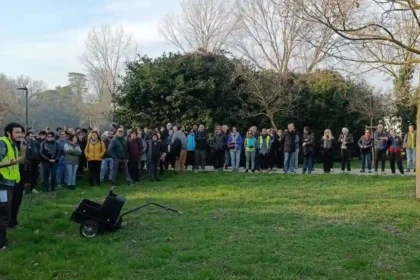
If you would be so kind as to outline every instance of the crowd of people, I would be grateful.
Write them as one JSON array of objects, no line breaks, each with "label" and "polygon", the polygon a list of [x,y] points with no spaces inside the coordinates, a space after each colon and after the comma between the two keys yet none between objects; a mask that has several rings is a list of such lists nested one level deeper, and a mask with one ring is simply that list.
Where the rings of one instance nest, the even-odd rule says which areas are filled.
[{"label": "crowd of people", "polygon": [[166,127],[126,129],[116,124],[102,134],[98,128],[76,128],[60,127],[53,131],[48,127],[42,131],[26,130],[20,125],[13,123],[7,126],[0,141],[0,248],[6,248],[6,228],[18,226],[17,216],[24,191],[28,193],[38,193],[36,184],[41,183],[45,192],[54,191],[62,186],[74,189],[79,181],[84,177],[84,171],[89,169],[88,182],[91,187],[107,181],[116,186],[118,173],[122,172],[128,185],[145,179],[146,175],[153,181],[159,181],[163,173],[171,167],[177,173],[183,173],[190,165],[193,171],[205,171],[207,163],[212,162],[214,170],[221,171],[230,167],[233,172],[238,172],[244,161],[245,172],[270,172],[276,167],[287,173],[296,173],[299,157],[303,158],[302,173],[312,173],[314,169],[314,161],[317,150],[322,153],[323,170],[326,175],[333,169],[334,151],[339,150],[340,154],[342,173],[350,172],[351,149],[360,149],[362,172],[372,173],[372,158],[374,158],[374,170],[377,174],[380,162],[381,173],[385,175],[385,162],[388,157],[393,175],[397,165],[399,172],[403,174],[402,152],[404,148],[407,155],[407,172],[415,171],[416,145],[416,133],[414,125],[410,125],[408,133],[402,138],[393,130],[385,131],[383,125],[379,124],[372,137],[370,130],[366,130],[363,136],[355,140],[347,128],[343,128],[339,137],[335,138],[330,130],[326,129],[321,139],[316,139],[309,127],[304,127],[301,135],[296,130],[294,124],[289,124],[286,130],[266,129],[258,130],[256,126],[251,127],[242,135],[235,126],[230,128],[226,125],[217,125],[214,131],[208,132],[203,125],[194,125],[188,132],[183,125],[172,126],[169,122]]}]

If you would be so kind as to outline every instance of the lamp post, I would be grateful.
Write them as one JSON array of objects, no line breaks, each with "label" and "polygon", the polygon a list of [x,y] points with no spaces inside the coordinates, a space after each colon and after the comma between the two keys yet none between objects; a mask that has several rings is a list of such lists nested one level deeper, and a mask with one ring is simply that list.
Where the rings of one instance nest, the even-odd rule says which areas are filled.
[{"label": "lamp post", "polygon": [[21,88],[17,88],[17,90],[21,90],[25,91],[25,106],[26,122],[25,120],[26,129],[28,129],[29,125],[28,107],[28,88],[26,87],[19,87]]}]

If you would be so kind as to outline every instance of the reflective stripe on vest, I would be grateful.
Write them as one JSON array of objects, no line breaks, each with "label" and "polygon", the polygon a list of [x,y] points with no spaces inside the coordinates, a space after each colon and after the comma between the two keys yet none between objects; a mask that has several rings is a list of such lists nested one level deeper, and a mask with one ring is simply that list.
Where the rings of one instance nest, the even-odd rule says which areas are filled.
[{"label": "reflective stripe on vest", "polygon": [[254,147],[252,148],[250,148],[248,144],[250,139],[248,138],[246,138],[245,143],[245,150],[251,152],[255,151],[255,145],[256,139],[254,139]]},{"label": "reflective stripe on vest", "polygon": [[[266,143],[267,141],[266,146],[267,149],[271,148],[269,146],[269,144],[271,140],[269,136],[266,137]],[[263,146],[263,138],[261,135],[259,138],[259,142],[260,146],[258,147],[262,148]]]},{"label": "reflective stripe on vest", "polygon": [[[19,184],[20,180],[19,165],[17,164],[12,166],[1,168],[0,169],[0,173],[5,180],[14,181]],[[7,149],[7,153],[1,162],[4,163],[8,163],[12,160],[16,160],[18,156],[18,152],[17,148],[13,149],[13,147],[10,142],[10,140],[6,137],[2,137],[1,136],[0,141],[3,141],[6,145]]]}]

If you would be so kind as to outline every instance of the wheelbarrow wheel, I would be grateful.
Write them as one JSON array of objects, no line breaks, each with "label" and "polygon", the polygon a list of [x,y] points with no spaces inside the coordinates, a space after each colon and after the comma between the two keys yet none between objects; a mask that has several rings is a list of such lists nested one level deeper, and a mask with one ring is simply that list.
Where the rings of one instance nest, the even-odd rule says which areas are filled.
[{"label": "wheelbarrow wheel", "polygon": [[80,234],[85,237],[90,238],[96,236],[99,231],[99,223],[95,221],[91,220],[87,220],[82,223],[80,227]]}]

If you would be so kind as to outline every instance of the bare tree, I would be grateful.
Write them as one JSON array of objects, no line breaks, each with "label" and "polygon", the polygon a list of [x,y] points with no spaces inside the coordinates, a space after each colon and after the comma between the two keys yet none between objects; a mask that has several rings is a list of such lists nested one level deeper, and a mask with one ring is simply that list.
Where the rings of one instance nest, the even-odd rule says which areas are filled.
[{"label": "bare tree", "polygon": [[124,31],[123,27],[114,29],[109,26],[105,25],[100,28],[94,28],[88,35],[84,52],[79,59],[86,67],[91,76],[94,76],[100,80],[106,90],[110,100],[113,104],[114,112],[116,108],[116,101],[117,87],[119,83],[119,75],[123,72],[124,64],[136,49],[136,45],[131,34]]},{"label": "bare tree", "polygon": [[283,113],[289,113],[293,112],[295,104],[299,96],[299,90],[290,74],[280,74],[272,70],[259,70],[240,64],[235,68],[234,80],[239,78],[245,81],[245,89],[248,93],[253,101],[252,103],[259,106],[246,111],[253,111],[246,117],[264,116],[268,118],[273,128],[277,129],[276,122],[276,118]]},{"label": "bare tree", "polygon": [[19,112],[18,99],[17,101],[16,90],[17,84],[13,79],[9,78],[5,75],[0,73],[0,123],[4,123],[6,121],[12,116],[16,116]]},{"label": "bare tree", "polygon": [[16,78],[16,83],[18,87],[26,87],[28,88],[29,100],[31,100],[36,99],[37,95],[42,92],[46,90],[47,90],[47,88],[44,82],[40,80],[32,80],[31,78],[27,76],[21,75]]},{"label": "bare tree", "polygon": [[[342,50],[340,57],[347,60],[354,60],[364,64],[369,64],[377,67],[388,68],[393,65],[413,65],[417,66],[420,62],[420,47],[418,37],[420,30],[420,3],[416,0],[350,0],[346,1],[334,0],[296,0],[294,5],[310,20],[322,24],[343,38],[348,43],[347,50],[351,49],[355,51],[349,53]],[[420,153],[416,160],[417,164],[416,185],[416,197],[420,199]],[[380,55],[362,56],[355,56],[359,51],[363,52],[366,48],[383,50]],[[420,86],[416,90],[415,104],[419,105]],[[420,106],[417,106],[417,124],[420,124]],[[416,140],[416,145],[420,147],[420,133]]]},{"label": "bare tree", "polygon": [[238,18],[238,23],[231,41],[230,46],[261,69],[271,68],[280,73],[286,73],[290,71],[308,73],[312,72],[319,65],[326,62],[329,57],[325,49],[329,49],[331,44],[336,44],[334,34],[326,28],[319,24],[315,24],[302,19],[299,10],[295,10],[291,0],[237,0],[236,5],[236,14]]},{"label": "bare tree", "polygon": [[166,15],[160,24],[159,29],[160,34],[169,42],[184,52],[192,51],[215,52],[219,51],[224,47],[230,35],[236,24],[236,19],[233,13],[233,0],[183,0],[181,4],[181,12],[178,14],[170,14]]}]

